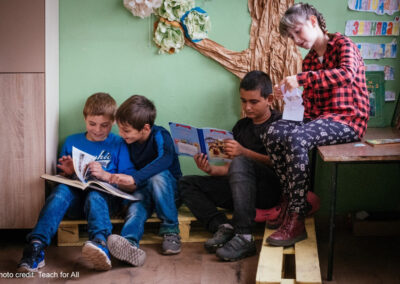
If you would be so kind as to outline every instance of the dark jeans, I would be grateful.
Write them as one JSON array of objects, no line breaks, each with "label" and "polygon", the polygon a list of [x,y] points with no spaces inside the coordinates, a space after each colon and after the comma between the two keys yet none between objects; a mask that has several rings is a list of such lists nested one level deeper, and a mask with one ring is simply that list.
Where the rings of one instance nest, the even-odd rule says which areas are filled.
[{"label": "dark jeans", "polygon": [[213,233],[217,231],[219,225],[229,222],[223,212],[218,211],[217,207],[233,210],[233,225],[236,233],[243,234],[250,234],[254,225],[255,212],[255,208],[260,208],[262,209],[274,207],[278,202],[281,194],[279,180],[272,169],[265,165],[250,159],[243,156],[239,156],[234,158],[230,165],[228,176],[185,176],[180,179],[179,186],[179,191],[182,199],[198,220],[203,223],[208,230]]}]

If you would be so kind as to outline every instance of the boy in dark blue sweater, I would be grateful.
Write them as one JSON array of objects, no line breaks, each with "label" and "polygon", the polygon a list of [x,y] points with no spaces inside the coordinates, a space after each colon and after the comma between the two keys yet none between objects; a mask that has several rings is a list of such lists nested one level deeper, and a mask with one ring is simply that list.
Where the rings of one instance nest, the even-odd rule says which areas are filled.
[{"label": "boy in dark blue sweater", "polygon": [[125,223],[120,235],[111,235],[107,241],[110,251],[113,256],[134,266],[140,266],[144,262],[142,250],[139,249],[139,242],[143,235],[145,222],[155,211],[161,222],[159,234],[163,236],[162,250],[164,254],[178,254],[181,249],[177,208],[175,204],[175,196],[177,192],[177,181],[182,175],[179,162],[170,133],[162,127],[154,125],[156,114],[156,109],[153,103],[144,96],[134,95],[125,101],[117,110],[116,118],[120,135],[128,145],[130,156],[136,170],[133,175],[117,174],[112,175],[110,182],[125,186],[127,190],[134,191],[133,195],[141,200],[129,205]]}]

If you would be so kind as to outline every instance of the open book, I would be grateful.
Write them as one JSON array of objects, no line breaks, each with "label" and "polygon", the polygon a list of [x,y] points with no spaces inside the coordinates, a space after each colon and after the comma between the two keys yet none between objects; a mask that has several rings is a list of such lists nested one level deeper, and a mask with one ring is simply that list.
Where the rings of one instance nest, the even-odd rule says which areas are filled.
[{"label": "open book", "polygon": [[400,138],[383,138],[379,139],[369,139],[365,140],[366,143],[371,145],[374,146],[382,145],[395,144],[400,144]]},{"label": "open book", "polygon": [[75,171],[76,175],[79,180],[72,179],[59,175],[55,175],[43,174],[41,178],[53,181],[58,183],[62,183],[70,186],[84,190],[87,188],[91,188],[111,194],[125,199],[136,201],[137,199],[130,194],[123,191],[115,187],[110,184],[96,179],[90,176],[90,172],[88,168],[88,164],[94,161],[96,161],[96,157],[89,154],[78,149],[73,146],[72,153],[73,164]]},{"label": "open book", "polygon": [[231,161],[230,157],[224,152],[224,140],[229,139],[233,139],[232,133],[226,130],[211,128],[198,128],[188,125],[170,122],[169,125],[172,138],[173,138],[176,152],[180,155],[184,155],[193,156],[200,153],[206,154],[209,160],[218,161]]}]

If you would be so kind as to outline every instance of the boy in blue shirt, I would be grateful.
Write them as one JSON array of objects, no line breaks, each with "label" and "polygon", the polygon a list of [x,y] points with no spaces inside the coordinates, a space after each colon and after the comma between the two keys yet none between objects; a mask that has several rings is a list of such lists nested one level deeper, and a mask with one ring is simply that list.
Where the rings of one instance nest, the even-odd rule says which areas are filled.
[{"label": "boy in blue shirt", "polygon": [[[28,243],[24,250],[22,258],[17,269],[22,272],[36,271],[45,265],[44,256],[44,248],[50,245],[52,237],[56,234],[59,224],[65,215],[71,218],[80,218],[84,214],[88,221],[88,227],[89,239],[82,248],[83,257],[91,263],[96,270],[107,270],[111,268],[111,263],[106,241],[111,232],[112,226],[109,215],[109,211],[116,211],[123,199],[99,191],[88,189],[84,191],[64,184],[58,184],[47,199],[40,213],[38,221],[32,232],[28,234],[27,239]],[[86,127],[86,132],[68,136],[61,150],[58,167],[60,174],[69,177],[73,177],[75,173],[72,160],[72,146],[97,157],[97,161],[89,164],[91,175],[100,180],[108,182],[112,173],[119,172],[129,174],[133,173],[133,168],[126,145],[119,136],[110,133],[115,117],[115,113],[117,108],[115,100],[107,93],[95,93],[88,98],[83,111]]]},{"label": "boy in blue shirt", "polygon": [[156,109],[153,103],[144,96],[134,95],[127,99],[117,110],[116,118],[120,135],[128,145],[130,156],[135,168],[133,175],[115,174],[110,178],[111,182],[125,185],[134,191],[133,195],[141,200],[130,204],[125,222],[120,235],[111,235],[108,239],[108,246],[113,256],[134,266],[139,266],[143,264],[144,259],[138,254],[142,252],[138,247],[144,231],[144,224],[154,211],[162,221],[160,227],[159,234],[163,236],[162,254],[178,254],[181,249],[181,243],[179,233],[178,215],[175,203],[175,197],[177,193],[177,181],[182,176],[179,162],[170,133],[162,127],[155,125]]}]

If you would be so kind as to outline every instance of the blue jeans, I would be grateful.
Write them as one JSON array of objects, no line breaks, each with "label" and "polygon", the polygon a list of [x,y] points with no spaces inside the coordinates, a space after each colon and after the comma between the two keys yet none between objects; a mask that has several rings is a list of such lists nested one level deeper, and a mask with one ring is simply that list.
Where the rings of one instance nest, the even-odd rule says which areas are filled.
[{"label": "blue jeans", "polygon": [[46,200],[45,204],[40,213],[38,221],[31,233],[27,237],[28,242],[36,238],[47,246],[51,244],[51,240],[56,233],[60,222],[66,216],[71,219],[78,219],[86,216],[88,223],[88,231],[90,240],[97,238],[105,241],[107,237],[111,234],[112,227],[109,216],[109,207],[113,212],[117,210],[122,199],[113,196],[99,191],[89,189],[84,191],[62,184],[54,188],[52,192]]},{"label": "blue jeans", "polygon": [[170,171],[166,170],[150,178],[136,189],[133,195],[141,200],[131,203],[129,206],[124,225],[121,232],[121,236],[127,239],[133,244],[138,246],[144,232],[144,225],[146,221],[152,214],[154,210],[160,220],[161,219],[159,234],[162,235],[169,233],[179,233],[178,213],[175,203],[175,197],[177,189],[177,181]]}]

